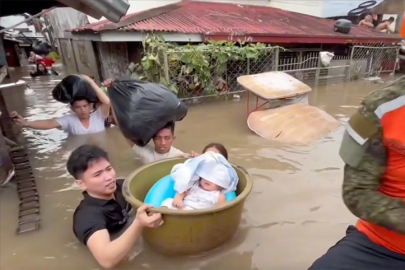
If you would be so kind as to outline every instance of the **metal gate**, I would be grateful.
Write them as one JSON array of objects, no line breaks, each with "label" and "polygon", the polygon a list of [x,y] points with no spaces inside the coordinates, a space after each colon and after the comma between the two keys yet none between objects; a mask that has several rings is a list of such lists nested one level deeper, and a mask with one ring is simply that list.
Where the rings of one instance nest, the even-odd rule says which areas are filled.
[{"label": "metal gate", "polygon": [[399,53],[400,46],[379,47],[367,46],[353,46],[350,59],[351,61],[351,76],[367,77],[372,76],[378,76],[382,73],[395,73],[397,60]]},{"label": "metal gate", "polygon": [[74,53],[72,46],[71,40],[67,38],[59,38],[59,42],[63,63],[64,63],[68,74],[72,74],[78,73],[78,70]]},{"label": "metal gate", "polygon": [[98,70],[96,57],[92,42],[87,40],[72,40],[72,45],[77,65],[78,71],[81,74],[85,74],[91,76],[95,78],[96,82],[100,83],[100,78]]}]

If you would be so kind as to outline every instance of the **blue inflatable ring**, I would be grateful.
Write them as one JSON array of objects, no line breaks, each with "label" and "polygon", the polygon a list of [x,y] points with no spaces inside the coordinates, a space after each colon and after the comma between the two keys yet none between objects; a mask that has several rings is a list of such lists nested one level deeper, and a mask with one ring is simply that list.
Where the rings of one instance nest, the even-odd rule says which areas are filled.
[{"label": "blue inflatable ring", "polygon": [[[170,198],[174,198],[176,192],[174,189],[174,182],[171,176],[167,175],[154,184],[147,194],[144,201],[146,205],[147,204],[151,205],[154,207],[160,207],[165,200]],[[234,192],[229,192],[225,194],[226,201],[229,202],[235,199],[236,197],[236,193]]]}]

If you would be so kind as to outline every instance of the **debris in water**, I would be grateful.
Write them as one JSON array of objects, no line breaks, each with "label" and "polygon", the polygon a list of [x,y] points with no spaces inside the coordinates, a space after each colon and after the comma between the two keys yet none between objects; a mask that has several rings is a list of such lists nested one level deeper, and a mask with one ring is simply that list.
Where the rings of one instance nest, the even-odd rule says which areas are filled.
[{"label": "debris in water", "polygon": [[261,111],[256,111],[250,114],[247,122],[250,129],[263,138],[287,143],[303,145],[308,145],[326,135],[336,130],[341,124],[341,123],[330,115],[316,107],[304,104],[294,104]]}]

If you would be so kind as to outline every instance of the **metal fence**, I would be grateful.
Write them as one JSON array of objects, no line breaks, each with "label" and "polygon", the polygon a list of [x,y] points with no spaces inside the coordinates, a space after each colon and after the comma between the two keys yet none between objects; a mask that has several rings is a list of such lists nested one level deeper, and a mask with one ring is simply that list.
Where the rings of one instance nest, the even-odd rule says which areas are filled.
[{"label": "metal fence", "polygon": [[[307,49],[284,50],[278,48],[266,49],[258,60],[248,59],[244,61],[227,61],[225,70],[219,75],[217,71],[211,70],[211,76],[215,87],[215,91],[208,91],[201,86],[195,84],[196,80],[194,74],[185,72],[173,74],[174,66],[182,65],[179,63],[174,63],[171,59],[179,59],[179,57],[172,57],[172,54],[177,54],[182,53],[177,51],[169,51],[164,57],[165,66],[164,71],[166,79],[169,83],[175,85],[179,92],[179,97],[185,100],[199,100],[203,98],[213,97],[217,98],[222,97],[230,97],[241,94],[246,91],[236,82],[239,76],[250,74],[256,74],[271,71],[283,71],[302,81],[310,86],[314,88],[332,83],[336,83],[359,79],[366,77],[378,76],[382,73],[391,73],[395,72],[399,50],[398,46],[383,47],[363,46],[352,46],[347,54],[343,55],[335,55],[328,66],[323,66],[320,60],[319,51],[312,51]],[[206,52],[207,56],[211,52]]]},{"label": "metal fence", "polygon": [[399,54],[399,46],[381,47],[359,46],[354,46],[351,51],[350,62],[351,69],[350,72],[350,79],[354,79],[364,77],[380,76],[382,72],[383,73],[395,73],[397,65],[397,61]]}]

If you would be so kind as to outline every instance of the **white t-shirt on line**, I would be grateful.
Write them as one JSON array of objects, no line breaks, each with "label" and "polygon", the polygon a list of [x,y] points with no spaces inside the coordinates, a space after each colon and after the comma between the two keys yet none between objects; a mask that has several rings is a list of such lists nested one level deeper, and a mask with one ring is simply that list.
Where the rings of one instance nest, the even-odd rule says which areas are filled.
[{"label": "white t-shirt on line", "polygon": [[100,132],[105,130],[105,126],[104,122],[107,117],[103,115],[101,107],[94,112],[90,114],[89,127],[85,128],[82,124],[79,119],[74,113],[63,116],[55,119],[61,127],[61,129],[67,132],[72,135],[81,135]]},{"label": "white t-shirt on line", "polygon": [[170,158],[178,157],[184,153],[180,150],[176,148],[172,147],[168,153],[162,154],[157,153],[152,145],[147,145],[143,147],[142,147],[135,145],[132,148],[136,155],[140,157],[142,164],[147,164],[155,162],[161,160],[165,159]]}]

